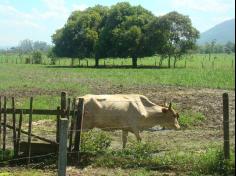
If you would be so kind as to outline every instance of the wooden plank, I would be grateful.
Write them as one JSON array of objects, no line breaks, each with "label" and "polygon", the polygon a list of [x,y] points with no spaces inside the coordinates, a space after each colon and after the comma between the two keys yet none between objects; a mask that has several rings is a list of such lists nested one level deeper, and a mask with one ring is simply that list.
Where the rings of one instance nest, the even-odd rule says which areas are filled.
[{"label": "wooden plank", "polygon": [[67,157],[67,136],[68,124],[68,120],[67,118],[64,118],[60,119],[60,140],[59,144],[58,165],[58,176],[66,176]]},{"label": "wooden plank", "polygon": [[84,100],[83,98],[79,98],[79,102],[77,108],[78,108],[77,111],[78,111],[77,115],[76,130],[75,139],[74,150],[78,152],[78,163],[79,165],[80,157],[80,140],[82,128],[82,122],[84,111]]},{"label": "wooden plank", "polygon": [[[58,112],[58,110],[52,110],[38,109],[34,109],[34,111],[32,113],[34,115],[61,115],[61,112]],[[15,109],[15,114],[21,114],[21,111],[23,111],[23,114],[28,115],[32,112],[30,112],[30,109]],[[6,114],[12,114],[13,112],[12,108],[7,108],[6,110]],[[71,110],[70,114],[71,116],[73,112]],[[2,108],[1,110],[3,113],[4,108]]]},{"label": "wooden plank", "polygon": [[29,114],[29,118],[28,133],[28,165],[30,163],[31,151],[31,140],[32,126],[32,119],[33,105],[33,97],[31,97],[30,100],[30,112],[32,113]]},{"label": "wooden plank", "polygon": [[19,126],[17,130],[18,131],[17,135],[16,148],[16,153],[18,157],[20,149],[19,147],[21,146],[18,144],[20,144],[21,130],[22,124],[23,110],[21,114],[20,113],[19,122]]},{"label": "wooden plank", "polygon": [[3,110],[4,114],[3,119],[4,117],[3,122],[3,159],[5,157],[6,143],[6,118],[7,114],[6,113],[7,99],[8,98],[4,97],[4,112]]},{"label": "wooden plank", "polygon": [[230,159],[230,148],[229,131],[229,100],[228,95],[229,94],[225,93],[223,95],[223,122],[224,138],[224,159]]},{"label": "wooden plank", "polygon": [[[31,134],[31,136],[42,141],[47,142],[51,144],[57,144],[57,142],[55,141],[50,140],[36,135],[35,134]],[[29,133],[23,130],[19,130],[21,131],[21,133],[28,135]],[[7,128],[12,129],[13,129],[13,127],[9,125],[6,125]],[[19,129],[20,128],[16,128],[17,132]]]},{"label": "wooden plank", "polygon": [[[58,144],[54,144],[42,143],[32,142],[31,145],[31,156],[42,155],[52,153],[56,153],[58,149],[56,148],[58,148]],[[23,141],[21,142],[20,143],[20,152],[23,152],[21,153],[27,154],[28,150],[28,143],[24,141]]]},{"label": "wooden plank", "polygon": [[15,107],[15,100],[13,96],[12,98],[12,109],[13,111],[12,116],[13,120],[12,118],[13,133],[13,145],[14,157],[18,156],[17,155],[16,150],[16,122]]},{"label": "wooden plank", "polygon": [[70,129],[69,134],[69,151],[72,151],[72,148],[73,136],[75,124],[75,112],[76,104],[76,100],[74,97],[72,105],[72,111],[74,112],[72,116],[71,117]]}]

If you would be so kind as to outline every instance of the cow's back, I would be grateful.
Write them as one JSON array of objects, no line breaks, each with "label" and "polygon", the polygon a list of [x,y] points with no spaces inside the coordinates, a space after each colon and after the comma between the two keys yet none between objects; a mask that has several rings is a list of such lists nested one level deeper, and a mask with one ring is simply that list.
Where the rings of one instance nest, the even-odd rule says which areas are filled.
[{"label": "cow's back", "polygon": [[137,124],[138,119],[144,117],[146,112],[145,108],[140,100],[140,95],[133,94],[125,95],[120,94],[116,94],[114,95],[87,95],[83,96],[84,100],[84,123],[85,127],[91,128],[96,127],[100,128],[115,129],[128,128]]}]

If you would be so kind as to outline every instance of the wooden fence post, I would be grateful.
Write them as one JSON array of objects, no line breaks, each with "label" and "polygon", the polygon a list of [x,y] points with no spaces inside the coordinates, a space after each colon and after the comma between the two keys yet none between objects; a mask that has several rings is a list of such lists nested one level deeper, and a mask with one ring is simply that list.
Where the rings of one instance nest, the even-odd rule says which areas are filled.
[{"label": "wooden fence post", "polygon": [[75,124],[75,112],[76,104],[76,100],[74,97],[72,105],[72,110],[73,114],[72,114],[70,126],[69,137],[69,151],[72,151],[72,145],[73,135]]},{"label": "wooden fence post", "polygon": [[61,118],[66,118],[66,114],[67,102],[67,93],[65,92],[61,92]]},{"label": "wooden fence post", "polygon": [[229,132],[229,102],[228,95],[229,94],[225,93],[223,95],[223,122],[224,138],[224,159],[230,159],[230,149]]},{"label": "wooden fence post", "polygon": [[76,127],[75,142],[74,150],[78,152],[78,163],[79,165],[80,157],[80,140],[82,128],[82,122],[84,110],[84,100],[83,98],[79,98],[79,101],[77,111],[77,116]]},{"label": "wooden fence post", "polygon": [[[2,104],[1,99],[2,101],[1,95],[0,97],[0,148],[1,150],[2,142]],[[0,60],[1,62],[1,58]],[[2,158],[1,157],[1,159],[2,159]]]},{"label": "wooden fence post", "polygon": [[16,146],[16,153],[18,157],[20,149],[19,147],[20,145],[21,129],[22,123],[23,112],[22,109],[20,115],[19,120],[19,124],[17,137]]},{"label": "wooden fence post", "polygon": [[4,106],[3,104],[4,108],[3,123],[3,154],[2,158],[4,159],[5,155],[6,143],[6,121],[7,113],[6,115],[7,103],[7,99],[8,98],[4,97]]},{"label": "wooden fence post", "polygon": [[31,97],[30,100],[30,111],[29,118],[28,133],[28,163],[27,161],[28,165],[30,163],[31,151],[31,140],[32,126],[32,119],[33,105],[33,97]]},{"label": "wooden fence post", "polygon": [[13,96],[12,98],[12,111],[13,109],[12,117],[13,119],[12,120],[13,126],[12,124],[13,128],[13,142],[14,156],[15,158],[17,156],[16,149],[16,121],[15,106],[15,100]]},{"label": "wooden fence post", "polygon": [[61,118],[60,121],[60,133],[59,148],[59,152],[58,157],[59,155],[58,162],[58,176],[66,176],[67,157],[67,137],[68,123],[68,119],[66,118]]},{"label": "wooden fence post", "polygon": [[[57,117],[56,126],[56,142],[59,143],[59,129],[60,125],[59,127],[60,120],[60,116],[58,113]],[[59,105],[57,108],[57,112],[60,112],[61,113]]]}]

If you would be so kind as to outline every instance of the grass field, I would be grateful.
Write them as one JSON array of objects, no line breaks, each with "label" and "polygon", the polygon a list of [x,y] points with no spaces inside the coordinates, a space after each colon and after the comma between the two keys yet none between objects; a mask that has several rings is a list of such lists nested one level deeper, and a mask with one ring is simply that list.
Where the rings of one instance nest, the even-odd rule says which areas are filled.
[{"label": "grass field", "polygon": [[[0,67],[1,72],[0,73],[1,81],[0,90],[4,90],[15,87],[20,88],[40,88],[50,90],[61,89],[76,89],[78,88],[87,90],[89,80],[100,83],[120,84],[125,86],[136,85],[147,85],[151,86],[156,85],[168,85],[190,87],[207,88],[230,89],[234,89],[235,75],[234,63],[231,65],[235,55],[221,55],[215,56],[214,69],[212,65],[213,61],[209,61],[205,56],[196,55],[195,57],[189,59],[187,63],[187,68],[182,67],[185,61],[180,61],[177,69],[169,69],[165,68],[159,69],[125,69],[111,68],[113,69],[101,68],[97,69],[91,68],[66,68],[62,66],[54,67],[55,66],[15,64],[1,64]],[[143,65],[148,65],[156,58],[147,58],[143,61]],[[204,67],[202,67],[201,62],[205,57]],[[70,63],[67,59],[65,64],[66,65]],[[115,61],[118,62],[123,59]],[[131,63],[125,63],[126,65]]]},{"label": "grass field", "polygon": [[[182,127],[180,131],[165,130],[152,132],[148,131],[141,133],[143,140],[142,144],[137,144],[133,135],[129,135],[128,149],[124,150],[121,149],[121,134],[119,131],[115,132],[106,132],[104,137],[111,136],[111,144],[106,151],[97,151],[87,158],[84,163],[83,167],[68,167],[68,173],[76,175],[134,175],[138,176],[165,175],[208,175],[233,174],[235,169],[234,159],[233,155],[229,163],[222,163],[222,95],[225,91],[229,93],[230,101],[230,138],[232,153],[235,153],[235,144],[234,140],[235,136],[235,80],[234,55],[214,55],[210,61],[206,55],[194,55],[187,60],[185,69],[185,60],[178,62],[176,69],[158,68],[139,68],[135,69],[127,68],[110,68],[113,64],[113,60],[105,60],[107,68],[69,67],[71,61],[67,59],[62,59],[57,61],[56,65],[49,65],[49,60],[45,57],[44,64],[40,65],[28,64],[21,64],[19,57],[14,55],[10,56],[0,55],[0,96],[7,96],[9,101],[12,96],[16,96],[16,107],[29,108],[29,96],[34,96],[34,108],[51,109],[55,109],[60,103],[60,92],[66,90],[71,98],[89,93],[100,94],[123,93],[137,93],[145,95],[152,101],[156,103],[162,103],[166,97],[168,101],[173,100],[174,106],[181,116],[180,122]],[[44,161],[32,165],[30,170],[25,166],[0,168],[0,176],[7,175],[30,175],[56,175],[55,160],[53,164],[45,165]],[[45,136],[55,135],[55,122],[51,117],[39,116],[34,116],[33,133]],[[159,63],[159,58],[153,57],[139,60],[139,65],[153,66]],[[114,61],[114,65],[131,65],[131,59],[118,59]],[[92,140],[103,139],[98,136],[100,132],[94,131]],[[94,64],[94,60],[88,59],[89,67]],[[86,60],[82,60],[80,64],[86,66]],[[92,141],[90,147],[97,146]],[[165,60],[162,66],[166,67],[167,64]],[[27,129],[27,123],[22,127]],[[7,137],[11,140],[11,134]],[[75,65],[79,64],[77,59]],[[99,61],[103,64],[104,60]],[[8,101],[9,108],[11,103]]]}]

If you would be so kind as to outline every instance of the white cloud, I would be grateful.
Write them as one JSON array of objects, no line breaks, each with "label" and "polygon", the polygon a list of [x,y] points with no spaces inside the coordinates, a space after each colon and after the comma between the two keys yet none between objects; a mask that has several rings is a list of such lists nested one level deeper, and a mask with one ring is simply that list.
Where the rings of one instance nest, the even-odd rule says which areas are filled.
[{"label": "white cloud", "polygon": [[222,13],[227,12],[231,7],[232,9],[232,5],[229,4],[231,3],[226,3],[225,1],[221,0],[172,0],[171,4],[173,8],[178,9],[184,9],[195,10],[205,12],[218,12]]}]

